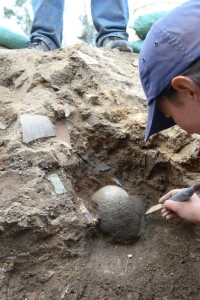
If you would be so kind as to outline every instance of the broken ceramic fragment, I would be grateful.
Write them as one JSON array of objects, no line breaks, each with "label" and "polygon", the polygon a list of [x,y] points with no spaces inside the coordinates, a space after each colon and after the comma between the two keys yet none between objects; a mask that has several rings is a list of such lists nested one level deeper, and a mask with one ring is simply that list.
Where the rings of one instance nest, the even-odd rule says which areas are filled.
[{"label": "broken ceramic fragment", "polygon": [[23,140],[24,143],[28,143],[32,141],[40,138],[56,136],[56,131],[55,127],[51,122],[47,116],[30,114],[23,114],[19,116],[19,120],[22,128]]},{"label": "broken ceramic fragment", "polygon": [[60,195],[61,194],[65,194],[67,192],[65,188],[58,175],[55,173],[56,174],[52,174],[47,177],[47,178],[52,184],[55,190],[56,194]]},{"label": "broken ceramic fragment", "polygon": [[64,145],[69,149],[71,150],[72,149],[70,139],[70,137],[67,126],[61,122],[57,122],[55,125],[56,131],[56,137],[51,138],[52,142],[54,142]]}]

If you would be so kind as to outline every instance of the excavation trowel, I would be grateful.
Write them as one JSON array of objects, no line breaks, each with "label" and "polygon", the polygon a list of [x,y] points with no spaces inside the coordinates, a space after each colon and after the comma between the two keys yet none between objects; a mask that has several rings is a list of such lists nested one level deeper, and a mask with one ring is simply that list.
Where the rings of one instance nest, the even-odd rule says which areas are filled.
[{"label": "excavation trowel", "polygon": [[[178,201],[181,202],[189,200],[194,193],[198,190],[200,189],[200,183],[198,183],[190,187],[182,189],[180,191],[173,195],[167,195],[166,199],[163,200],[165,201],[169,199],[174,201]],[[163,208],[165,206],[162,204],[158,204],[151,207],[151,208],[146,211],[145,215],[155,212]]]}]

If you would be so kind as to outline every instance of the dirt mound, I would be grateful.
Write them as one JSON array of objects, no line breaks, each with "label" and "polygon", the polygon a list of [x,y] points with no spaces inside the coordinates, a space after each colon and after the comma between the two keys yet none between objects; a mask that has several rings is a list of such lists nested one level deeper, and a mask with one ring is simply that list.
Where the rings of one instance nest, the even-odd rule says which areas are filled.
[{"label": "dirt mound", "polygon": [[[120,183],[130,195],[137,196],[147,209],[157,203],[159,197],[173,187],[185,187],[199,181],[198,137],[190,137],[176,127],[154,136],[148,143],[144,145],[144,134],[147,109],[145,99],[139,80],[136,55],[115,50],[100,49],[81,44],[61,50],[44,53],[32,52],[28,50],[0,50],[0,90],[1,94],[0,129],[0,184],[1,188],[0,207],[0,286],[0,300],[92,299],[170,300],[191,299],[199,299],[200,290],[199,283],[200,264],[199,257],[200,238],[196,229],[190,224],[183,222],[165,222],[158,213],[143,217],[141,237],[132,244],[123,244],[111,243],[109,239],[87,215],[87,210],[91,210],[91,197],[102,186]],[[47,117],[56,133],[55,136],[34,138],[28,142],[25,138],[26,120],[24,127],[22,121],[38,115]],[[32,128],[28,127],[28,131],[38,131],[39,119]]]}]

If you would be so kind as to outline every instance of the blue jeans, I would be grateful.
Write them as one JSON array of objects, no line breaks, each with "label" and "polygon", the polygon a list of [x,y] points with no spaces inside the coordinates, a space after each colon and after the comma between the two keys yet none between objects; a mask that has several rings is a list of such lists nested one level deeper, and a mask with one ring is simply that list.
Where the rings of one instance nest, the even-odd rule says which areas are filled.
[{"label": "blue jeans", "polygon": [[[48,45],[51,50],[60,48],[62,40],[63,20],[64,4],[64,0],[32,0],[32,4],[34,16],[30,39],[32,41],[36,39],[44,41]],[[91,10],[93,22],[96,29],[98,33],[96,41],[97,46],[101,46],[101,42],[108,36],[116,36],[128,40],[128,35],[126,31],[129,15],[128,0],[91,0]]]}]

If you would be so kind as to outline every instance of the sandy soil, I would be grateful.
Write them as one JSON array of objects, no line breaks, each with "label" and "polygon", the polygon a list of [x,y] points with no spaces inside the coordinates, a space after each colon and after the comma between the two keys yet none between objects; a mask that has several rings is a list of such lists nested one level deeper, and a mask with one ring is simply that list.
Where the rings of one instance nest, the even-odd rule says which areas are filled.
[{"label": "sandy soil", "polygon": [[[142,202],[146,209],[157,203],[160,196],[174,187],[185,187],[199,181],[198,136],[190,137],[177,127],[154,136],[148,143],[144,144],[144,134],[147,109],[144,96],[139,81],[136,55],[113,50],[99,49],[82,44],[61,50],[44,53],[33,52],[29,50],[0,50],[0,99],[1,103],[0,120],[0,229],[0,300],[75,300],[82,299],[119,300],[123,299],[138,300],[199,300],[200,290],[199,278],[200,274],[200,231],[192,225],[182,221],[167,222],[162,219],[159,212],[143,217],[140,238],[133,243],[127,244],[114,243],[94,224],[89,222],[81,208],[82,202],[90,211],[92,195],[100,188],[109,184],[116,184],[113,178],[120,179],[129,195],[137,196]],[[19,119],[22,114],[41,115],[47,116],[57,130],[57,137],[43,137],[27,143],[23,142],[23,129]],[[50,174],[59,180],[60,193],[50,180]]]}]

